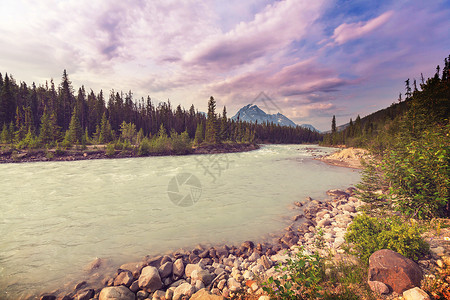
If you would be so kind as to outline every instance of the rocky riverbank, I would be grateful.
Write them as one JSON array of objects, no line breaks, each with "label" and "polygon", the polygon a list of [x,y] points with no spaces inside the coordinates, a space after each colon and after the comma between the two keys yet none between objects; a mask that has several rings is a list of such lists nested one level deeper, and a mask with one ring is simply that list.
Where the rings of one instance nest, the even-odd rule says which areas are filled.
[{"label": "rocky riverbank", "polygon": [[[65,287],[48,294],[41,295],[38,299],[45,300],[62,299],[66,300],[111,299],[133,300],[150,299],[154,300],[189,299],[254,299],[265,300],[270,299],[262,289],[262,284],[271,276],[279,276],[275,266],[280,263],[285,263],[289,257],[289,253],[296,254],[301,246],[307,254],[318,253],[336,265],[344,263],[359,269],[358,260],[344,251],[345,243],[344,237],[348,226],[359,213],[356,209],[363,204],[356,196],[354,187],[343,190],[331,190],[327,192],[328,198],[319,201],[308,198],[303,201],[293,203],[292,208],[295,212],[290,225],[272,242],[259,243],[252,241],[245,241],[239,245],[199,246],[189,250],[183,249],[157,256],[147,256],[139,261],[124,264],[118,267],[114,275],[104,273],[107,261],[98,258],[88,266],[85,280],[69,283]],[[423,235],[431,247],[430,254],[420,260],[417,264],[390,250],[381,250],[374,253],[369,261],[369,281],[359,283],[373,290],[373,296],[381,299],[428,299],[419,287],[421,282],[424,289],[437,280],[436,276],[442,276],[443,280],[450,280],[450,228],[438,228],[438,232],[428,232]],[[393,259],[399,262],[396,268],[379,268]],[[423,298],[414,297],[422,292]]]},{"label": "rocky riverbank", "polygon": [[[42,149],[31,150],[9,149],[0,151],[0,163],[14,163],[31,162],[54,161],[70,161],[81,160],[104,159],[113,159],[139,157],[137,151],[129,150],[116,150],[112,153],[108,153],[105,145],[100,145],[98,146],[90,146],[86,149],[83,150],[79,149],[61,150],[52,149],[48,150]],[[189,154],[206,154],[229,153],[244,152],[259,149],[259,145],[247,143],[237,144],[225,144],[211,145],[203,145],[193,148]],[[175,155],[175,153],[168,152],[151,154],[151,156]]]},{"label": "rocky riverbank", "polygon": [[[287,251],[294,252],[301,246],[310,253],[317,251],[325,252],[324,248],[329,248],[337,255],[344,254],[342,247],[347,226],[357,214],[356,208],[362,204],[355,196],[353,187],[346,190],[331,190],[327,192],[329,198],[320,201],[309,199],[294,203],[291,208],[296,211],[290,225],[271,243],[261,243],[246,241],[239,245],[226,245],[205,247],[200,245],[190,250],[181,249],[165,255],[145,257],[142,261],[121,265],[113,276],[101,277],[104,260],[98,259],[89,266],[87,279],[77,283],[69,284],[69,288],[65,288],[46,295],[41,295],[41,299],[112,299],[214,299],[232,298],[245,294],[249,297],[265,299],[261,283],[265,279],[276,274],[275,265],[288,259]],[[319,229],[320,246],[317,241]],[[91,282],[93,278],[99,279]]]}]

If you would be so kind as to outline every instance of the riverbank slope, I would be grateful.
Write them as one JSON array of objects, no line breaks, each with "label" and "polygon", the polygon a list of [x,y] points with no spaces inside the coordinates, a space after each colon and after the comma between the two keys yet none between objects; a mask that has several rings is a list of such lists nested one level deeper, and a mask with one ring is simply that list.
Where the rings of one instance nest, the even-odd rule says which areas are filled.
[{"label": "riverbank slope", "polygon": [[[23,150],[15,149],[9,149],[0,151],[0,163],[16,163],[31,162],[54,161],[70,161],[81,160],[104,159],[115,159],[122,158],[143,157],[138,155],[137,151],[129,150],[116,150],[108,151],[105,145],[98,145],[96,146],[88,146],[85,150],[77,149],[62,150],[60,149],[41,149],[31,150],[27,149]],[[235,153],[250,151],[259,149],[258,144],[246,143],[236,143],[234,144],[228,143],[212,145],[206,144],[191,148],[192,151],[182,155],[199,154]],[[178,155],[172,152],[164,152],[160,153],[153,153],[147,156],[157,156]]]}]

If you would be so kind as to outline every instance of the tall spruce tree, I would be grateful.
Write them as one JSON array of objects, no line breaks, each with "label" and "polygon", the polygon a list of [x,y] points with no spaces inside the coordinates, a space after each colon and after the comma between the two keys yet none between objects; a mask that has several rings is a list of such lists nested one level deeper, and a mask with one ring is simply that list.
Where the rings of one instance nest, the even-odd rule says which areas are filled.
[{"label": "tall spruce tree", "polygon": [[217,126],[217,117],[215,111],[216,107],[216,103],[215,99],[211,96],[208,103],[208,109],[206,125],[206,131],[205,138],[206,142],[213,144],[215,144],[219,142],[219,138],[218,136],[219,134]]},{"label": "tall spruce tree", "polygon": [[0,124],[4,124],[4,123],[8,124],[12,121],[14,121],[14,113],[16,110],[16,102],[13,91],[13,86],[12,88],[13,83],[11,77],[6,74],[0,91]]},{"label": "tall spruce tree", "polygon": [[39,138],[39,143],[42,145],[47,145],[52,143],[54,138],[53,133],[53,129],[51,126],[51,122],[47,112],[46,109],[45,109],[43,114],[41,118],[41,122]]},{"label": "tall spruce tree", "polygon": [[72,144],[79,144],[82,140],[83,132],[77,114],[77,110],[75,109],[74,108],[68,130],[66,136],[67,140]]},{"label": "tall spruce tree", "polygon": [[198,123],[197,126],[195,133],[194,143],[195,145],[199,145],[203,142],[204,138],[204,134],[203,123]]},{"label": "tall spruce tree", "polygon": [[226,108],[224,105],[222,116],[220,122],[220,137],[221,141],[226,141],[229,137],[229,123],[228,121]]}]

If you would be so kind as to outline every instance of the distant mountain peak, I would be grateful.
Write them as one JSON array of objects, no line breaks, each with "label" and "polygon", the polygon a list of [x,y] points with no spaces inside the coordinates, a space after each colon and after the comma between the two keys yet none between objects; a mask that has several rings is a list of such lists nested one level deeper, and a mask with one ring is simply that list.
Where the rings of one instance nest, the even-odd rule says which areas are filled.
[{"label": "distant mountain peak", "polygon": [[236,120],[239,118],[240,121],[244,121],[252,123],[257,123],[261,124],[267,122],[281,125],[282,126],[287,126],[296,127],[297,125],[292,121],[288,118],[279,112],[275,114],[268,114],[261,109],[255,104],[248,104],[240,109],[231,119]]},{"label": "distant mountain peak", "polygon": [[239,110],[231,119],[236,121],[237,120],[248,122],[261,124],[266,122],[271,123],[278,124],[282,126],[296,127],[298,126],[315,131],[320,132],[309,124],[304,124],[298,125],[288,118],[282,114],[283,113],[278,112],[274,114],[268,114],[256,105],[251,103],[246,105]]}]

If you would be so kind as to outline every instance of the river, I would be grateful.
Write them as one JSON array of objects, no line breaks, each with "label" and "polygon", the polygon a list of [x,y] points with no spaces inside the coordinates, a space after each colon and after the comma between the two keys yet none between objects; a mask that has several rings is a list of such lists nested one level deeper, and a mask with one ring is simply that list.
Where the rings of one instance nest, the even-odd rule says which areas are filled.
[{"label": "river", "polygon": [[47,291],[83,275],[83,268],[97,257],[108,259],[115,266],[140,259],[147,254],[155,255],[166,251],[192,247],[199,243],[206,244],[238,243],[248,239],[256,241],[280,230],[288,224],[291,204],[295,201],[304,201],[307,196],[320,199],[325,197],[325,191],[331,188],[345,188],[358,182],[360,175],[355,170],[331,166],[312,159],[314,154],[331,153],[334,149],[315,146],[297,145],[267,145],[256,151],[228,154],[173,156],[65,162],[43,162],[0,165],[0,292],[0,298],[14,299],[31,292]]}]

